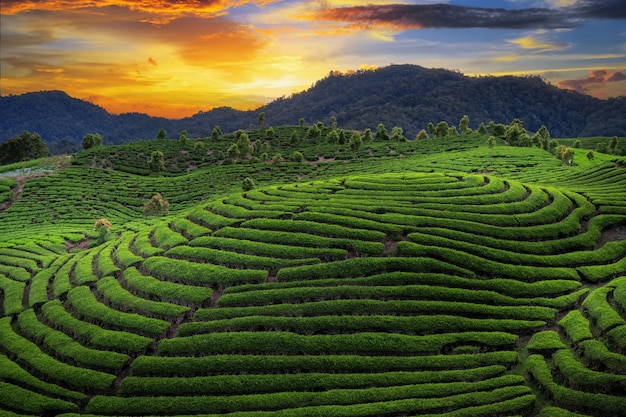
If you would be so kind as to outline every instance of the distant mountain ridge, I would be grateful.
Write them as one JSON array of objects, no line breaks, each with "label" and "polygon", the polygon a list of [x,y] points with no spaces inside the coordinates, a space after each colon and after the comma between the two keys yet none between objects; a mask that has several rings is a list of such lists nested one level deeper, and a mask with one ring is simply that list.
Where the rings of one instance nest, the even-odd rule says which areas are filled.
[{"label": "distant mountain ridge", "polygon": [[330,74],[305,91],[275,100],[253,111],[241,111],[226,107],[217,108],[182,119],[174,120],[137,113],[114,115],[94,104],[71,97],[60,91],[47,91],[0,97],[0,141],[15,137],[25,130],[38,132],[55,153],[71,152],[80,148],[82,137],[88,133],[100,133],[107,145],[154,138],[160,128],[165,129],[170,137],[176,138],[181,130],[187,130],[190,137],[209,136],[214,126],[219,125],[224,132],[256,127],[258,115],[265,112],[265,125],[295,125],[301,117],[309,124],[319,121],[329,124],[331,116],[335,116],[339,127],[351,129],[375,128],[379,122],[390,128],[394,126],[403,127],[406,136],[411,137],[430,122],[436,123],[443,120],[456,125],[463,115],[468,115],[472,129],[482,122],[507,123],[515,118],[521,119],[527,129],[534,132],[544,123],[554,137],[609,136],[626,136],[626,97],[602,100],[552,86],[536,76],[523,77],[507,76],[468,77],[458,72],[441,69],[429,69],[414,65],[394,65],[371,71],[360,71],[354,74]]}]

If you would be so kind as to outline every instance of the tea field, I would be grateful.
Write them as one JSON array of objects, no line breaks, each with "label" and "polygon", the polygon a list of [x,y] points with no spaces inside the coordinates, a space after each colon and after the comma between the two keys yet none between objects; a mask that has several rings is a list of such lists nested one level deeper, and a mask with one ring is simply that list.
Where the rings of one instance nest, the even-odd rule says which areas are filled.
[{"label": "tea field", "polygon": [[[374,141],[354,150],[346,144],[309,143],[292,139],[293,128],[275,128],[273,139],[264,131],[250,132],[251,139],[270,143],[269,156],[280,153],[285,161],[247,158],[224,161],[235,136],[203,141],[202,147],[174,140],[87,149],[74,157],[72,165],[47,175],[0,178],[0,249],[0,416],[233,416],[626,416],[626,171],[623,159],[600,155],[590,162],[579,148],[572,167],[540,148],[487,147],[484,135],[468,135],[408,142]],[[144,217],[143,206],[157,192],[170,203],[168,216]],[[145,161],[154,149],[164,153],[165,173],[150,177]],[[103,217],[112,223],[110,238],[99,245],[93,223]],[[257,185],[243,192],[242,181],[249,176]],[[291,161],[294,150],[303,154],[302,162]]]}]

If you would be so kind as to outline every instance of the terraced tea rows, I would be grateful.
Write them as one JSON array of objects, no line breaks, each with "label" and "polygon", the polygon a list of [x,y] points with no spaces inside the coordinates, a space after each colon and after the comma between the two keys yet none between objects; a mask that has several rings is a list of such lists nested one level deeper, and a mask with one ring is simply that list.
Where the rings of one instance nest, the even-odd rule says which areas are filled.
[{"label": "terraced tea rows", "polygon": [[60,239],[44,243],[5,244],[0,250],[3,317],[0,321],[0,408],[8,415],[120,416],[135,415],[189,415],[278,416],[519,415],[540,413],[539,391],[556,407],[544,408],[545,415],[566,411],[598,415],[623,415],[626,359],[626,280],[626,241],[613,233],[626,222],[626,215],[605,207],[620,207],[619,201],[601,205],[602,187],[619,187],[621,175],[605,180],[600,169],[589,180],[590,197],[569,189],[478,174],[410,173],[354,176],[262,188],[217,199],[164,222],[126,233],[92,250],[66,254]]}]

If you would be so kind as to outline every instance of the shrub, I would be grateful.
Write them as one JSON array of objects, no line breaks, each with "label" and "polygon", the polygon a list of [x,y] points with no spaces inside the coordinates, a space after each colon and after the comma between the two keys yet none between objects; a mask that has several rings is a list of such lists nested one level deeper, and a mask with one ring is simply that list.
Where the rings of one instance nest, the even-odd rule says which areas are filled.
[{"label": "shrub", "polygon": [[244,192],[249,191],[255,188],[256,185],[255,184],[254,180],[250,177],[246,177],[242,182],[242,188]]},{"label": "shrub", "polygon": [[143,214],[146,216],[163,216],[169,214],[169,202],[163,199],[162,194],[158,193],[153,195],[151,199],[144,204],[143,209]]}]

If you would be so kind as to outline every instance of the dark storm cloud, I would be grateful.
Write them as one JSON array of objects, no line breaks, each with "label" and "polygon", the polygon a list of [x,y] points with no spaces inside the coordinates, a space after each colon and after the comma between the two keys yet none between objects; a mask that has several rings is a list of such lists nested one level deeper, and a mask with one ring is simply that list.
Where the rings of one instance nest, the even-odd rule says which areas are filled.
[{"label": "dark storm cloud", "polygon": [[622,0],[612,1],[585,1],[574,6],[558,8],[537,8],[515,9],[472,7],[442,4],[408,5],[404,4],[372,5],[337,8],[327,8],[320,10],[318,18],[325,20],[344,22],[356,27],[367,28],[378,26],[390,26],[402,29],[437,28],[478,28],[501,29],[551,29],[572,28],[580,25],[582,20],[593,18],[600,19],[621,19],[626,17],[626,1]]}]

